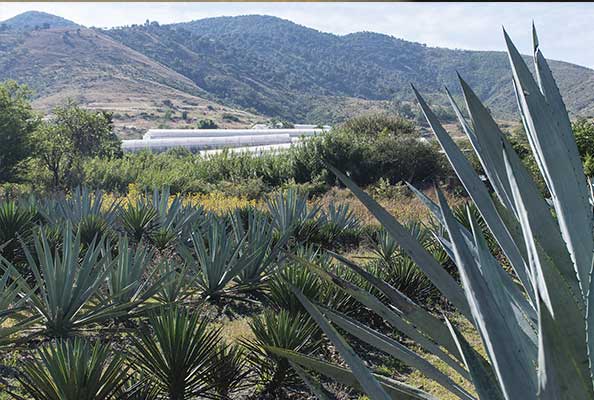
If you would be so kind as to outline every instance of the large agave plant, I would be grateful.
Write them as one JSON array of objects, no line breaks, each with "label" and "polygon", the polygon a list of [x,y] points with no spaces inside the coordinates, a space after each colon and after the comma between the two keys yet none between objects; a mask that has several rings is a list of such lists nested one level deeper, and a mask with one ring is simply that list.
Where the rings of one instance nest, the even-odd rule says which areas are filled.
[{"label": "large agave plant", "polygon": [[[18,378],[25,392],[34,400],[109,400],[123,399],[117,393],[128,377],[127,369],[122,358],[112,352],[108,345],[98,343],[92,344],[80,338],[70,340],[60,340],[56,342],[50,343],[38,350],[36,356],[32,359],[23,360],[22,371]],[[15,395],[17,399],[22,398]]]},{"label": "large agave plant", "polygon": [[170,307],[150,316],[149,323],[154,333],[139,332],[138,338],[132,337],[133,347],[131,354],[131,364],[134,369],[148,378],[147,384],[154,385],[162,397],[172,400],[180,400],[211,397],[216,385],[213,384],[213,375],[219,371],[217,348],[221,339],[219,331],[209,328],[207,320],[178,307]]},{"label": "large agave plant", "polygon": [[198,283],[201,287],[203,298],[216,298],[230,291],[232,281],[240,275],[245,269],[250,268],[254,263],[262,261],[260,255],[267,250],[267,243],[262,243],[254,249],[245,249],[246,235],[235,241],[225,220],[213,216],[207,226],[192,233],[191,240],[193,252],[184,246],[180,246],[180,252],[187,264],[194,268],[197,273]]},{"label": "large agave plant", "polygon": [[108,204],[104,202],[103,193],[99,191],[92,193],[85,187],[80,188],[76,188],[70,195],[62,194],[57,197],[49,199],[41,203],[41,213],[48,223],[53,224],[57,224],[63,221],[69,221],[74,226],[76,226],[87,217],[101,218],[106,224],[110,225],[114,223],[119,206],[119,202],[113,202]]},{"label": "large agave plant", "polygon": [[244,240],[244,247],[241,251],[242,254],[253,255],[253,260],[247,267],[240,272],[235,280],[242,286],[248,288],[257,288],[271,277],[275,272],[279,264],[275,263],[276,258],[286,239],[279,240],[273,245],[274,235],[273,225],[265,214],[255,210],[250,210],[247,214],[245,225],[241,214],[237,212],[231,217],[231,224],[235,241],[240,242]]},{"label": "large agave plant", "polygon": [[109,297],[100,298],[100,291],[111,268],[109,258],[100,256],[104,252],[102,243],[97,244],[93,243],[83,251],[80,235],[73,236],[71,224],[67,223],[64,229],[61,252],[53,249],[43,231],[34,238],[34,254],[25,248],[28,268],[32,271],[34,288],[23,290],[23,296],[28,295],[33,290],[27,300],[33,315],[38,317],[43,326],[42,333],[49,336],[68,336],[78,329],[122,314],[127,306],[119,307],[110,302]]},{"label": "large agave plant", "polygon": [[398,290],[344,258],[337,256],[339,260],[364,277],[385,295],[390,302],[388,306],[366,291],[330,274],[334,282],[384,319],[391,326],[415,341],[424,351],[434,354],[472,384],[475,394],[465,391],[418,354],[389,337],[337,312],[317,306],[296,290],[296,295],[339,351],[349,368],[344,368],[292,352],[273,350],[301,366],[312,369],[364,391],[372,399],[433,399],[430,394],[397,381],[371,373],[334,325],[362,341],[409,364],[462,399],[593,399],[592,366],[594,362],[594,291],[591,277],[594,246],[592,198],[583,170],[564,103],[534,34],[535,79],[509,37],[505,34],[518,103],[531,148],[551,196],[550,203],[543,198],[534,181],[487,110],[465,82],[460,79],[469,117],[468,122],[450,96],[452,104],[495,192],[493,197],[461,151],[447,134],[421,96],[414,90],[426,118],[459,178],[469,194],[513,271],[510,275],[490,252],[477,219],[469,212],[469,230],[456,220],[443,195],[438,191],[438,204],[415,190],[447,232],[438,239],[452,256],[460,274],[462,287],[454,280],[401,224],[345,175],[334,168],[330,168],[379,220],[387,231],[441,292],[478,331],[486,352],[486,358],[473,348],[448,320],[443,321],[416,305]]}]

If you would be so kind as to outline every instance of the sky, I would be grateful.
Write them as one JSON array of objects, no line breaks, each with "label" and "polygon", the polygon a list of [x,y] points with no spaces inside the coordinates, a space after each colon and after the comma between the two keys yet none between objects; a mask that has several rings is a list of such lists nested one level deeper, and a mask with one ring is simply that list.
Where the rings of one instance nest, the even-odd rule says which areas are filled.
[{"label": "sky", "polygon": [[361,31],[373,31],[432,46],[476,50],[501,50],[505,48],[501,27],[504,26],[520,50],[527,54],[531,54],[531,22],[535,22],[543,52],[547,58],[566,61],[594,68],[594,23],[594,3],[409,3],[403,2],[383,3],[238,3],[211,2],[207,3],[71,3],[0,3],[0,20],[4,20],[25,11],[34,10],[43,11],[64,17],[84,26],[109,27],[144,23],[146,19],[164,24],[212,17],[257,14],[274,15],[317,30],[341,35]]}]

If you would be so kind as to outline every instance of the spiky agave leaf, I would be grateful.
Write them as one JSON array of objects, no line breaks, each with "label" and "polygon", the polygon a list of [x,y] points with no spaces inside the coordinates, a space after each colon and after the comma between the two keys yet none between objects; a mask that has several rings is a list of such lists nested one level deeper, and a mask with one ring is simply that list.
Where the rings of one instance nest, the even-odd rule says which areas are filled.
[{"label": "spiky agave leaf", "polygon": [[218,370],[216,354],[217,345],[220,341],[220,330],[209,328],[207,320],[180,307],[168,307],[160,311],[153,313],[149,318],[149,325],[153,334],[141,330],[137,337],[132,337],[132,348],[130,356],[130,364],[133,369],[147,377],[159,388],[160,394],[176,400],[184,400],[212,394],[213,386],[212,381],[214,373]]},{"label": "spiky agave leaf", "polygon": [[108,298],[100,298],[99,293],[111,266],[107,257],[103,257],[103,243],[92,243],[83,252],[80,235],[73,236],[71,224],[67,223],[64,229],[61,250],[56,252],[50,245],[43,231],[33,239],[35,254],[24,248],[27,259],[28,267],[32,272],[34,285],[38,289],[27,298],[34,316],[38,316],[43,326],[42,332],[49,336],[69,336],[76,330],[85,326],[125,314],[125,307],[118,307],[110,303]]},{"label": "spiky agave leaf", "polygon": [[90,343],[83,339],[76,338],[72,340],[60,340],[50,343],[39,349],[34,359],[26,359],[22,361],[22,373],[17,377],[25,392],[34,400],[114,400],[119,399],[117,393],[124,383],[128,375],[127,369],[122,358],[112,351],[108,345],[99,343]]}]

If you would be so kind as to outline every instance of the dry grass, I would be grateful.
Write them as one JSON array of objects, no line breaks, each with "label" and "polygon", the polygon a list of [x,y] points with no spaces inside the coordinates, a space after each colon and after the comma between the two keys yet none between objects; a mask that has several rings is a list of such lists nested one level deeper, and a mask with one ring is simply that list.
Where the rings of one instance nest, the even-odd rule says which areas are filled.
[{"label": "dry grass", "polygon": [[[406,188],[398,193],[388,196],[379,197],[368,190],[377,201],[401,223],[416,221],[426,222],[430,219],[430,214],[426,207]],[[349,205],[364,224],[378,225],[379,223],[371,213],[366,208],[349,190],[345,189],[333,188],[322,196],[319,200],[326,207],[330,202],[350,204]],[[462,204],[466,201],[464,198],[445,192],[450,208]],[[436,202],[436,197],[432,189],[427,189],[423,192]]]}]

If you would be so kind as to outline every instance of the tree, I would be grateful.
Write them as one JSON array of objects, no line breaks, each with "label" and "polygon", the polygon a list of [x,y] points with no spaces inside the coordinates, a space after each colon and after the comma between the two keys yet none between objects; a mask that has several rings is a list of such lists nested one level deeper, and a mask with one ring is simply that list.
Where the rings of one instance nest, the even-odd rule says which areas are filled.
[{"label": "tree", "polygon": [[93,111],[82,108],[70,101],[63,106],[54,109],[53,114],[52,123],[59,126],[65,131],[65,135],[69,137],[76,151],[82,156],[98,156],[102,157],[116,156],[121,154],[121,141],[113,131],[113,122],[111,114],[103,111]]},{"label": "tree", "polygon": [[[67,182],[72,183],[76,171],[80,170],[80,160],[77,158],[75,149],[72,139],[63,128],[56,124],[51,122],[44,122],[35,132],[33,136],[34,151],[37,162],[51,175],[51,187],[56,189],[62,187]],[[43,175],[43,170],[33,172],[36,176]]]},{"label": "tree", "polygon": [[69,101],[66,105],[54,109],[51,118],[43,123],[35,132],[32,141],[35,159],[43,169],[35,173],[43,175],[43,171],[49,173],[52,188],[57,189],[78,185],[82,177],[82,159],[89,157],[112,157],[121,155],[120,141],[113,131],[111,115],[101,111],[86,110]]},{"label": "tree", "polygon": [[577,146],[582,159],[585,159],[586,155],[594,155],[594,125],[592,122],[582,118],[583,119],[579,119],[572,124],[572,130],[573,130]]},{"label": "tree", "polygon": [[202,119],[198,121],[197,125],[197,129],[217,129],[218,127],[218,125],[211,119]]},{"label": "tree", "polygon": [[13,81],[8,81],[0,84],[0,181],[14,181],[16,178],[16,169],[20,162],[30,155],[29,141],[31,133],[35,130],[39,123],[39,118],[34,112],[31,106],[30,101],[31,92],[24,85],[20,85]]}]

